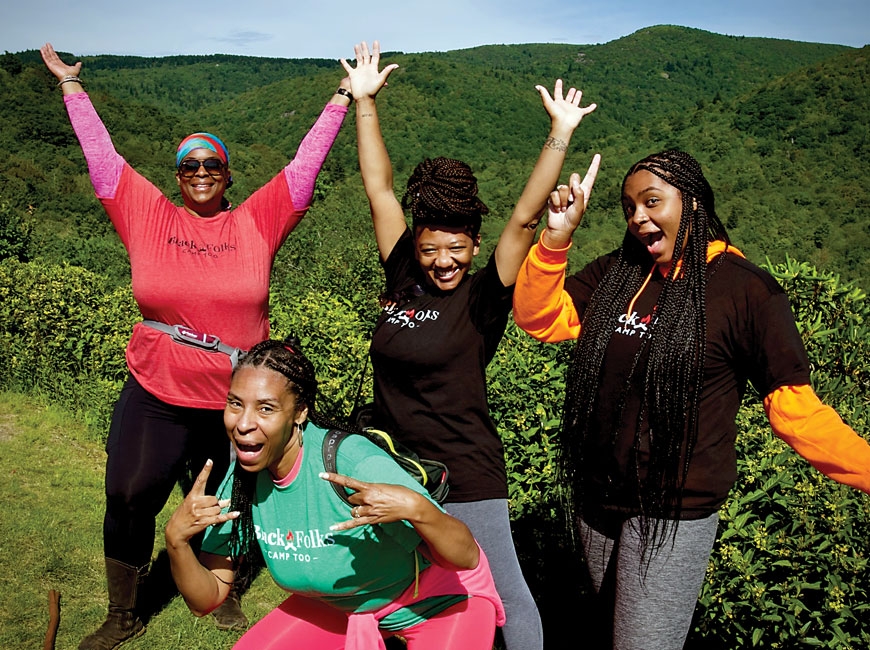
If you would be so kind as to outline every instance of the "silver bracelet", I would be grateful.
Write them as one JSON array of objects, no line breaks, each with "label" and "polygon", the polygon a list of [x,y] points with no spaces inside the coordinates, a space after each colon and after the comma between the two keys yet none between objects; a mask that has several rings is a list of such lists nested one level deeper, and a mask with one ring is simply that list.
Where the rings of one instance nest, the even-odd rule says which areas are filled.
[{"label": "silver bracelet", "polygon": [[74,82],[82,84],[81,80],[78,76],[72,75],[67,75],[59,82],[58,82],[57,86],[60,86],[68,82]]}]

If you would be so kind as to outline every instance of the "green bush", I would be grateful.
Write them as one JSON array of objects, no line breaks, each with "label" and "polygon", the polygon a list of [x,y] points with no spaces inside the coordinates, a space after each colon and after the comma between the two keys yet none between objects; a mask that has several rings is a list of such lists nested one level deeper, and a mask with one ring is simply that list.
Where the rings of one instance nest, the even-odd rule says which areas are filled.
[{"label": "green bush", "polygon": [[870,355],[868,351],[868,338],[870,334],[870,304],[864,291],[850,283],[841,283],[836,275],[818,272],[811,265],[787,258],[786,262],[770,269],[788,295],[811,362],[813,385],[823,400],[866,424],[867,408],[870,403]]},{"label": "green bush", "polygon": [[7,203],[0,199],[0,259],[13,258],[26,262],[28,258],[28,250],[32,240],[33,225],[29,214],[22,210],[13,208]]},{"label": "green bush", "polygon": [[[834,648],[870,648],[870,570],[866,551],[870,532],[870,497],[827,479],[773,436],[757,395],[748,395],[738,417],[738,482],[721,511],[720,534],[712,556],[689,641],[695,647],[731,649],[745,647],[792,648],[805,645]],[[124,350],[132,326],[139,317],[128,285],[119,289],[108,279],[77,267],[8,259],[0,261],[0,388],[38,393],[79,414],[98,436],[104,436],[111,408],[126,374]],[[526,573],[545,616],[582,596],[582,564],[566,536],[560,486],[556,480],[554,450],[564,396],[565,368],[572,344],[548,345],[535,342],[511,323],[488,371],[491,412],[504,441],[514,533]],[[808,351],[816,390],[855,429],[867,437],[870,372],[870,307],[863,292],[807,265],[790,260],[770,269],[788,292]],[[370,370],[366,358],[375,309],[373,296],[349,277],[335,278],[338,290],[288,282],[272,288],[272,337],[295,333],[316,366],[322,389],[321,411],[341,416],[348,414],[355,403],[370,400]],[[360,375],[369,372],[360,393]],[[551,618],[557,624],[570,611]]]},{"label": "green bush", "polygon": [[129,287],[113,288],[102,277],[78,267],[60,266],[39,262],[21,263],[11,257],[0,262],[0,339],[4,352],[4,360],[0,368],[0,384],[3,388],[43,393],[51,400],[78,413],[94,426],[105,430],[112,407],[126,374],[124,351],[127,340],[138,315]]},{"label": "green bush", "polygon": [[[870,567],[867,555],[867,541],[870,537],[870,497],[823,476],[773,435],[758,396],[749,395],[738,417],[738,481],[720,512],[720,529],[696,612],[696,626],[690,640],[705,648],[792,648],[809,646],[855,650],[870,647]],[[811,361],[814,387],[824,401],[836,408],[845,421],[867,438],[868,381],[870,377],[870,347],[868,343],[870,307],[863,292],[828,274],[819,274],[809,265],[789,260],[769,269],[788,292]]]},{"label": "green bush", "polygon": [[[367,360],[371,325],[360,313],[352,300],[328,291],[309,290],[300,297],[278,304],[273,303],[271,313],[272,325],[272,338],[283,338],[291,334],[298,336],[303,350],[315,366],[319,384],[319,401],[318,408],[325,416],[348,417],[356,404],[371,400],[371,380],[370,365]],[[368,381],[363,381],[361,394],[361,375],[368,370]]]},{"label": "green bush", "polygon": [[523,332],[511,321],[493,360],[488,369],[488,395],[491,413],[504,445],[512,516],[517,517],[532,514],[553,518],[561,496],[555,477],[556,467],[554,438],[558,436],[561,412],[565,393],[565,357],[572,344],[550,345],[537,342]]}]

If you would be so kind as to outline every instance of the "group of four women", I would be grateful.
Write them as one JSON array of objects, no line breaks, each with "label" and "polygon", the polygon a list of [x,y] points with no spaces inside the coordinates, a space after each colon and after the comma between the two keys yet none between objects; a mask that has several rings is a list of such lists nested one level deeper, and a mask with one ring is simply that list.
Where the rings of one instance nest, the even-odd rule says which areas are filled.
[{"label": "group of four women", "polygon": [[[183,205],[175,206],[118,155],[79,81],[80,64],[66,65],[47,44],[42,57],[60,85],[96,191],[130,255],[134,295],[143,317],[126,349],[130,377],[115,408],[108,444],[104,540],[110,612],[102,626],[79,645],[86,650],[115,648],[144,631],[140,588],[153,552],[155,518],[186,469],[204,467],[164,531],[174,580],[192,611],[244,622],[233,588],[260,553],[274,579],[293,595],[244,634],[236,648],[373,648],[398,635],[412,648],[491,648],[498,625],[508,650],[543,648],[542,622],[512,546],[503,446],[488,412],[485,374],[510,317],[539,341],[578,340],[568,373],[560,454],[593,590],[608,595],[611,615],[601,622],[616,648],[682,648],[715,537],[718,511],[735,479],[735,417],[748,380],[763,396],[774,431],[832,478],[870,493],[870,446],[817,399],[810,386],[808,362],[785,295],[769,275],[742,258],[716,216],[713,194],[697,162],[684,152],[666,151],[641,160],[624,177],[622,199],[627,228],[622,246],[566,279],[567,252],[588,203],[601,159],[596,154],[586,174],[558,185],[571,134],[596,105],[581,106],[581,92],[556,82],[552,92],[536,87],[551,124],[539,158],[486,266],[472,274],[485,207],[468,164],[448,158],[426,159],[417,166],[400,201],[394,192],[392,170],[377,116],[376,97],[397,65],[380,68],[379,44],[355,46],[355,66],[342,59],[346,75],[286,169],[234,209],[223,196],[232,181],[227,147],[211,133],[196,133],[182,140],[174,162]],[[319,450],[329,429],[346,426],[317,411],[315,370],[295,341],[268,341],[268,282],[274,255],[310,205],[315,179],[351,103],[355,104],[360,167],[386,281],[384,308],[372,337],[375,422],[422,456],[443,461],[450,468],[450,493],[443,508],[374,445],[355,435],[339,448],[336,473],[325,473]],[[546,212],[546,227],[535,245],[536,228]],[[329,484],[346,489],[349,504]]]}]

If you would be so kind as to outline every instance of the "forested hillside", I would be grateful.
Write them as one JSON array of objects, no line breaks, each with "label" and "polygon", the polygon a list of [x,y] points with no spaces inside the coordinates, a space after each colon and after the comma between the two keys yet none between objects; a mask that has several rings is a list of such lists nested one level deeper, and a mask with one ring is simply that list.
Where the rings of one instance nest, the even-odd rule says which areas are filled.
[{"label": "forested hillside", "polygon": [[[837,46],[718,35],[686,28],[659,25],[602,45],[547,45],[488,46],[444,53],[386,54],[384,59],[401,65],[379,100],[387,143],[396,166],[398,187],[422,156],[444,155],[466,159],[479,174],[483,199],[494,209],[484,232],[492,240],[517,197],[548,127],[534,87],[537,82],[551,86],[556,76],[583,89],[587,100],[600,106],[577,132],[567,168],[582,169],[594,150],[604,154],[603,170],[575,254],[577,264],[618,244],[622,229],[617,190],[625,169],[637,158],[664,147],[681,146],[701,159],[717,191],[720,211],[738,245],[755,261],[782,261],[787,253],[870,288],[870,273],[863,261],[870,247],[866,221],[858,217],[859,200],[868,194],[868,116],[867,51]],[[286,163],[343,73],[337,61],[289,60],[214,55],[151,59],[111,56],[85,57],[82,76],[121,153],[138,169],[171,193],[176,192],[171,163],[176,141],[193,130],[214,130],[230,144],[236,183],[230,197],[238,202]],[[0,207],[4,219],[31,223],[34,231],[27,255],[79,264],[125,282],[126,257],[94,198],[58,93],[34,51],[4,56],[0,84],[7,100],[0,109],[0,146],[7,154],[0,163]],[[365,262],[370,255],[366,208],[358,178],[352,112],[320,179],[320,200],[284,255],[287,265],[304,253],[333,266],[336,252],[347,252],[341,267]]]}]

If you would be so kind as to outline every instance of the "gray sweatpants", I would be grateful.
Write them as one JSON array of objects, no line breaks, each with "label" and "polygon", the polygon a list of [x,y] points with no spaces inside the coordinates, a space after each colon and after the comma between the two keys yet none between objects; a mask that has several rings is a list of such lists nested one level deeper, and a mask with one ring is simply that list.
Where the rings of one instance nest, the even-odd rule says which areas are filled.
[{"label": "gray sweatpants", "polygon": [[496,588],[505,608],[506,622],[502,632],[507,650],[543,650],[543,629],[538,609],[524,578],[517,557],[512,538],[507,499],[491,499],[481,501],[445,504],[446,511],[467,525],[485,553],[490,565]]},{"label": "gray sweatpants", "polygon": [[[717,532],[718,513],[704,519],[680,521],[674,539],[669,538],[653,553],[644,553],[639,532],[639,518],[629,519],[616,526],[592,526],[582,519],[579,528],[585,557],[595,593],[613,595],[612,624],[613,650],[681,650],[685,642]],[[603,626],[609,620],[601,620]]]}]

